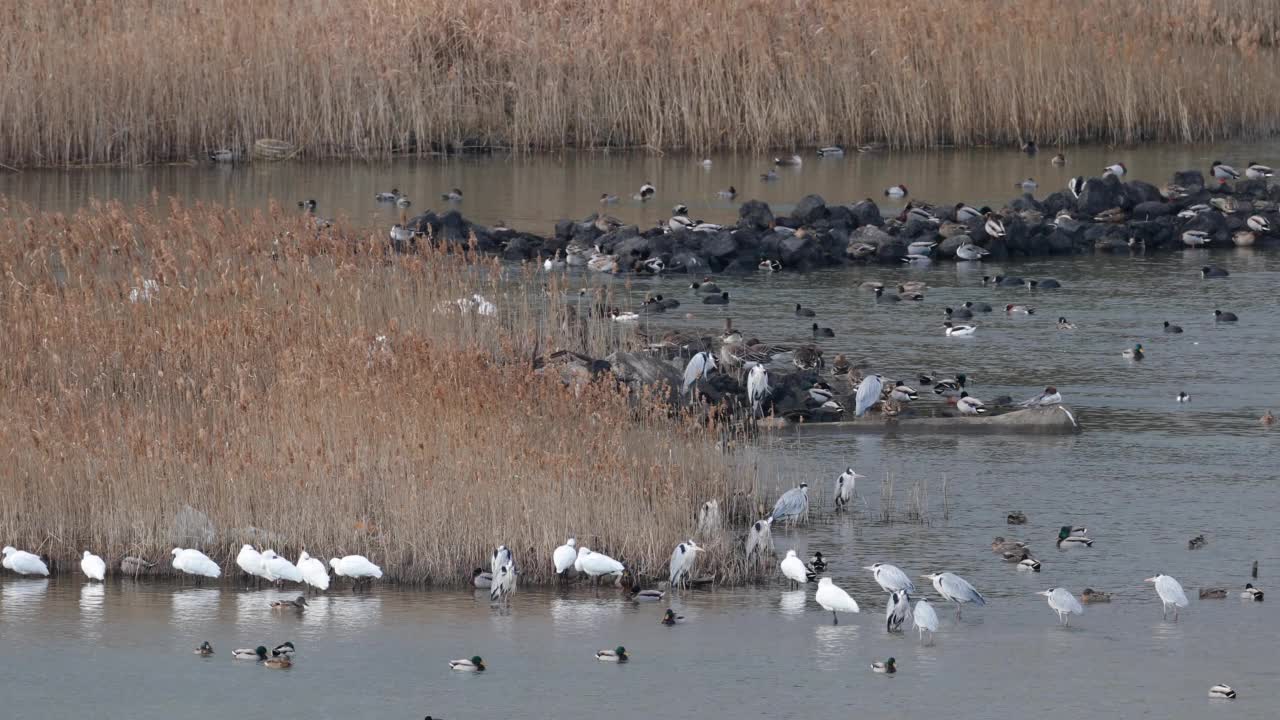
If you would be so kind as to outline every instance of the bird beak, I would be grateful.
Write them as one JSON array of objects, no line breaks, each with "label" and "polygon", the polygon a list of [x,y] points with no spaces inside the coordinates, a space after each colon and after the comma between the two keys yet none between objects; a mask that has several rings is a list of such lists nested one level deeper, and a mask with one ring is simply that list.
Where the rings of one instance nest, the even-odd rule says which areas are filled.
[{"label": "bird beak", "polygon": [[1155,577],[1152,577],[1144,579],[1144,582],[1155,582],[1156,578]]},{"label": "bird beak", "polygon": [[1039,591],[1037,594],[1047,597],[1051,595],[1051,591],[1045,590],[1047,591]]},{"label": "bird beak", "polygon": [[864,569],[871,571],[874,571],[874,567],[872,566],[863,566],[863,570]]}]

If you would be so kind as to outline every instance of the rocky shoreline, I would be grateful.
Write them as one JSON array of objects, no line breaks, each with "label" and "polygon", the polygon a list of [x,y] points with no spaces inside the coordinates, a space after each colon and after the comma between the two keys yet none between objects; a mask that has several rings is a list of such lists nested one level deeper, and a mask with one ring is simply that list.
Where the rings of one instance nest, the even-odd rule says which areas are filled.
[{"label": "rocky shoreline", "polygon": [[[680,213],[658,226],[642,229],[596,213],[581,220],[561,220],[550,236],[472,223],[456,211],[420,214],[392,232],[392,245],[396,251],[411,252],[423,236],[448,245],[464,245],[474,236],[477,250],[512,261],[557,260],[603,272],[748,273],[763,269],[800,271],[851,264],[895,264],[911,261],[963,261],[956,251],[966,245],[979,249],[991,260],[1138,250],[1172,250],[1192,246],[1275,245],[1280,239],[1269,230],[1280,225],[1280,187],[1258,179],[1221,183],[1194,170],[1177,173],[1163,189],[1139,180],[1125,182],[1115,175],[1079,179],[1079,195],[1063,189],[1040,199],[1026,192],[998,211],[912,202],[898,215],[887,217],[871,198],[847,205],[832,205],[816,194],[804,197],[789,215],[775,215],[767,204],[753,199],[740,205],[738,224],[722,226],[692,221]],[[1252,217],[1261,217],[1267,225],[1263,232],[1249,226]]]}]

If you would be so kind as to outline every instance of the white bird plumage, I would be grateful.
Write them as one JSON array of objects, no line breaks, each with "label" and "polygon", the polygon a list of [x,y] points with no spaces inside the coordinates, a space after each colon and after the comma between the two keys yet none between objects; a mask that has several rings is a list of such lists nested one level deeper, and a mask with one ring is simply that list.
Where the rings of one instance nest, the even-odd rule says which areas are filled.
[{"label": "white bird plumage", "polygon": [[920,639],[923,645],[925,632],[929,632],[929,643],[932,644],[934,634],[937,630],[939,625],[938,617],[932,606],[929,604],[925,598],[921,598],[916,604],[913,618],[913,622],[919,633]]},{"label": "white bird plumage", "polygon": [[263,577],[269,581],[286,581],[298,583],[303,581],[301,573],[294,564],[277,554],[274,550],[269,549],[262,552],[262,559]]},{"label": "white bird plumage", "polygon": [[261,576],[263,559],[261,554],[249,544],[244,544],[237,555],[236,560],[236,564],[247,574],[251,576]]},{"label": "white bird plumage", "polygon": [[569,537],[565,544],[558,547],[552,553],[553,567],[557,575],[561,575],[574,565],[577,558],[576,541],[575,537]]},{"label": "white bird plumage", "polygon": [[35,575],[48,576],[49,572],[45,563],[36,555],[26,551],[17,550],[11,546],[5,546],[2,551],[3,559],[0,565],[22,575]]},{"label": "white bird plumage", "polygon": [[1214,685],[1209,689],[1208,696],[1215,699],[1235,699],[1237,696],[1235,691],[1228,685],[1219,683]]},{"label": "white bird plumage", "polygon": [[498,572],[492,577],[490,588],[490,598],[493,603],[502,600],[509,600],[510,596],[516,591],[517,576],[514,564],[509,560],[500,566]]},{"label": "white bird plumage", "polygon": [[669,566],[669,582],[672,587],[683,586],[687,584],[698,552],[702,549],[691,539],[677,545],[672,554]]},{"label": "white bird plumage", "polygon": [[843,589],[835,585],[830,577],[825,577],[820,580],[814,597],[815,601],[824,609],[832,612],[833,624],[838,624],[837,612],[859,613],[860,609],[855,600]]},{"label": "white bird plumage", "polygon": [[880,401],[883,385],[883,377],[878,374],[867,375],[860,383],[856,391],[855,402],[855,417],[861,417],[875,404]]},{"label": "white bird plumage", "polygon": [[330,583],[330,578],[328,570],[321,560],[310,556],[304,549],[299,556],[297,568],[304,582],[308,585],[322,591],[327,590]]},{"label": "white bird plumage", "polygon": [[340,558],[331,558],[330,564],[336,576],[349,577],[357,581],[365,579],[380,579],[383,574],[381,568],[361,555],[350,555]]},{"label": "white bird plumage", "polygon": [[701,379],[705,379],[712,371],[716,370],[717,366],[714,356],[710,352],[703,351],[694,355],[687,364],[684,372],[683,391],[688,392],[693,384]]},{"label": "white bird plumage", "polygon": [[753,414],[758,416],[763,414],[763,404],[770,391],[768,374],[763,365],[757,364],[750,371],[747,384],[748,398],[752,407]]},{"label": "white bird plumage", "polygon": [[1039,592],[1038,594],[1045,596],[1049,605],[1058,615],[1060,621],[1065,625],[1069,625],[1069,615],[1074,614],[1079,615],[1083,613],[1083,608],[1081,604],[1071,592],[1062,588],[1054,588],[1049,590]]},{"label": "white bird plumage", "polygon": [[498,546],[491,555],[491,566],[490,570],[496,578],[502,565],[510,563],[514,565],[512,554],[505,544]]},{"label": "white bird plumage", "polygon": [[876,581],[885,591],[890,593],[901,590],[905,590],[909,593],[914,593],[916,589],[908,575],[899,568],[891,564],[883,563],[876,563],[870,566],[865,566],[864,569],[871,571]]},{"label": "white bird plumage", "polygon": [[810,572],[805,564],[797,555],[795,549],[789,549],[785,557],[780,563],[779,567],[784,576],[793,583],[799,584],[803,584],[811,580]]},{"label": "white bird plumage", "polygon": [[217,578],[221,573],[219,566],[215,562],[199,551],[194,549],[175,548],[170,552],[173,557],[172,566],[183,573],[204,577]]},{"label": "white bird plumage", "polygon": [[849,467],[835,480],[834,501],[836,511],[840,511],[852,501],[856,490],[856,483],[857,479],[865,477],[855,472],[852,467]]},{"label": "white bird plumage", "polygon": [[85,550],[82,555],[81,566],[82,571],[89,579],[93,580],[104,581],[105,577],[106,565],[103,559],[89,551]]},{"label": "white bird plumage", "polygon": [[1143,581],[1153,583],[1156,591],[1162,602],[1162,616],[1167,617],[1169,607],[1173,608],[1175,621],[1178,619],[1178,609],[1188,607],[1188,601],[1181,585],[1175,578],[1162,574],[1158,574]]},{"label": "white bird plumage", "polygon": [[604,554],[592,551],[584,547],[579,550],[579,556],[576,562],[584,573],[593,578],[605,575],[621,574],[625,569],[622,563]]},{"label": "white bird plumage", "polygon": [[751,561],[754,555],[758,559],[773,553],[773,546],[771,533],[772,517],[767,517],[754,523],[749,531],[745,544],[745,553],[747,560]]}]

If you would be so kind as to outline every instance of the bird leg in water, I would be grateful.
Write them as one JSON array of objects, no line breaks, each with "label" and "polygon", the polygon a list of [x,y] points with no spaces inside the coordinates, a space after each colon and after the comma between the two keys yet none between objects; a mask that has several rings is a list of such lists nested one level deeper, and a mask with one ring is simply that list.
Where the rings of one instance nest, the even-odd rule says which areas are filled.
[{"label": "bird leg in water", "polygon": [[833,625],[838,625],[838,618],[837,614],[835,610],[832,611],[833,615]]}]

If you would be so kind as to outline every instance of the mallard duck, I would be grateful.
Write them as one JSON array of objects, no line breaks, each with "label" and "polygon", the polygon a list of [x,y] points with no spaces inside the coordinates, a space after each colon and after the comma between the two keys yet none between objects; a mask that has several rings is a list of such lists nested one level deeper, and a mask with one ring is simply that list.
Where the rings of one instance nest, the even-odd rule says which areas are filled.
[{"label": "mallard duck", "polygon": [[461,672],[483,672],[486,668],[480,656],[474,656],[469,659],[461,659],[449,661],[450,670]]},{"label": "mallard duck", "polygon": [[1063,526],[1060,530],[1056,545],[1061,549],[1084,546],[1085,547],[1091,547],[1094,541],[1082,535],[1084,529],[1080,527],[1081,533],[1076,535],[1076,529],[1071,526]]},{"label": "mallard duck", "polygon": [[1200,599],[1221,599],[1226,597],[1228,592],[1226,588],[1213,587],[1209,588],[1201,588],[1198,594]]},{"label": "mallard duck", "polygon": [[792,156],[782,157],[774,157],[774,164],[778,166],[802,166],[803,160],[799,154],[793,154]]},{"label": "mallard duck", "polygon": [[395,202],[397,206],[403,208],[409,208],[412,204],[411,200],[406,196],[402,195],[397,198]]},{"label": "mallard duck", "polygon": [[389,192],[379,192],[375,194],[375,199],[377,202],[392,203],[396,201],[401,195],[398,188],[394,188]]},{"label": "mallard duck", "polygon": [[1207,544],[1207,540],[1203,534],[1199,534],[1188,541],[1188,549],[1191,550],[1201,549]]},{"label": "mallard duck", "polygon": [[[959,397],[960,392],[964,390],[967,380],[967,375],[959,372],[954,378],[946,379],[939,379],[933,387],[933,393],[949,399]],[[921,382],[927,383],[933,379],[926,376],[921,376]]]},{"label": "mallard duck", "polygon": [[946,336],[969,336],[974,334],[978,328],[974,325],[966,324],[954,324],[949,320],[944,323],[944,331]]},{"label": "mallard duck", "polygon": [[587,264],[588,268],[594,271],[604,273],[615,274],[619,272],[619,268],[617,256],[605,254],[598,251],[588,259]]},{"label": "mallard duck", "polygon": [[732,199],[736,197],[737,193],[736,188],[732,185],[727,188],[723,190],[718,191],[717,195],[721,198],[728,199]]},{"label": "mallard duck", "polygon": [[1224,183],[1228,180],[1237,180],[1241,174],[1232,167],[1224,164],[1220,160],[1215,160],[1211,166],[1211,176],[1218,180],[1220,183]]},{"label": "mallard duck", "polygon": [[1057,329],[1062,330],[1072,330],[1076,329],[1076,325],[1068,321],[1064,316],[1059,316],[1057,323]]},{"label": "mallard duck", "polygon": [[917,291],[908,291],[905,286],[900,284],[898,287],[898,297],[904,300],[913,301],[924,301],[924,295]]},{"label": "mallard duck", "polygon": [[1121,178],[1127,173],[1127,168],[1124,163],[1118,162],[1104,168],[1104,177],[1107,175],[1112,175]]},{"label": "mallard duck", "polygon": [[1182,240],[1184,244],[1190,247],[1200,247],[1212,243],[1212,235],[1206,231],[1198,230],[1187,230],[1182,235]]},{"label": "mallard duck", "polygon": [[989,237],[1004,237],[1006,234],[1006,229],[1001,219],[992,212],[988,212],[985,217],[984,230]]},{"label": "mallard duck", "polygon": [[628,661],[629,657],[624,646],[619,646],[611,650],[607,649],[599,650],[595,653],[596,660],[606,662],[623,663]]},{"label": "mallard duck", "polygon": [[1263,180],[1273,176],[1273,171],[1271,167],[1259,164],[1251,161],[1248,165],[1245,172],[1247,179]]},{"label": "mallard duck", "polygon": [[613,194],[606,193],[602,193],[598,201],[602,204],[614,204],[618,202],[618,196]]},{"label": "mallard duck", "polygon": [[1081,600],[1086,603],[1105,603],[1111,601],[1111,594],[1104,592],[1095,590],[1091,588],[1086,588],[1082,593]]},{"label": "mallard duck", "polygon": [[818,573],[825,572],[828,564],[824,557],[820,551],[815,551],[809,562],[809,566],[814,571]]},{"label": "mallard duck", "polygon": [[264,666],[271,669],[286,669],[292,667],[293,661],[289,655],[281,655],[279,656],[270,658],[263,661]]},{"label": "mallard duck", "polygon": [[979,261],[984,257],[990,254],[987,250],[970,242],[964,242],[956,248],[955,253],[957,258],[963,261]]},{"label": "mallard duck", "polygon": [[295,645],[290,641],[286,641],[278,645],[272,649],[271,654],[274,657],[289,655],[291,656],[295,651]]},{"label": "mallard duck", "polygon": [[656,187],[648,182],[644,182],[634,197],[638,200],[645,201],[653,197],[656,193]]},{"label": "mallard duck", "polygon": [[1017,570],[1022,571],[1037,572],[1041,572],[1041,563],[1032,557],[1024,550],[1024,557],[1017,563]]},{"label": "mallard duck", "polygon": [[984,403],[979,399],[969,396],[967,392],[962,391],[956,405],[958,411],[963,415],[975,415],[984,414],[986,410]]},{"label": "mallard duck", "polygon": [[889,392],[890,399],[896,402],[903,403],[913,401],[918,399],[918,393],[914,388],[907,386],[903,380],[897,380]]},{"label": "mallard duck", "polygon": [[1026,547],[1025,543],[1021,541],[1007,539],[1002,536],[996,536],[991,543],[991,548],[993,552],[1000,554],[1015,552],[1020,554]]},{"label": "mallard duck", "polygon": [[276,600],[270,603],[272,609],[281,609],[302,611],[308,603],[304,595],[299,595],[295,600]]},{"label": "mallard duck", "polygon": [[871,663],[871,668],[875,673],[890,674],[896,673],[896,665],[895,658],[891,657],[882,662],[878,661]]},{"label": "mallard duck", "polygon": [[478,589],[491,589],[493,578],[493,574],[480,568],[474,568],[472,578],[474,587]]},{"label": "mallard duck", "polygon": [[780,271],[782,268],[782,264],[780,261],[773,259],[762,258],[758,265],[758,269],[763,272],[771,273]]},{"label": "mallard duck", "polygon": [[1027,519],[1025,513],[1018,511],[1007,514],[1007,524],[1016,525],[1027,524]]},{"label": "mallard duck", "polygon": [[665,592],[653,589],[642,589],[638,581],[633,579],[629,588],[626,593],[628,599],[637,602],[654,602],[661,601],[665,596]]},{"label": "mallard duck", "polygon": [[1208,696],[1214,699],[1236,699],[1237,695],[1235,691],[1229,686],[1225,684],[1216,684],[1209,689]]},{"label": "mallard duck", "polygon": [[906,197],[909,193],[908,189],[905,185],[899,184],[890,187],[884,190],[884,195],[893,198],[899,198]]},{"label": "mallard duck", "polygon": [[828,146],[817,149],[817,155],[823,157],[841,157],[845,154],[845,150],[839,146]]},{"label": "mallard duck", "polygon": [[1136,361],[1141,361],[1145,356],[1143,349],[1141,344],[1135,344],[1134,348],[1122,350],[1122,357],[1129,360]]},{"label": "mallard duck", "polygon": [[676,614],[672,609],[668,608],[665,613],[661,621],[662,625],[671,626],[684,622],[685,620],[684,616]]},{"label": "mallard duck", "polygon": [[1060,152],[1052,158],[1051,163],[1056,166],[1060,166],[1065,165],[1066,159],[1064,153]]},{"label": "mallard duck", "polygon": [[1254,587],[1251,583],[1247,583],[1241,594],[1241,598],[1244,599],[1256,601],[1264,601],[1264,592],[1258,588]]},{"label": "mallard duck", "polygon": [[267,648],[264,646],[259,646],[255,648],[241,648],[233,650],[232,654],[233,659],[242,660],[252,660],[261,661],[267,659]]},{"label": "mallard duck", "polygon": [[203,656],[212,656],[214,653],[214,647],[207,641],[203,641],[193,652],[198,655]]},{"label": "mallard duck", "polygon": [[562,252],[560,249],[556,249],[553,257],[545,260],[543,264],[544,270],[549,272],[564,269],[567,264],[562,256]]}]

